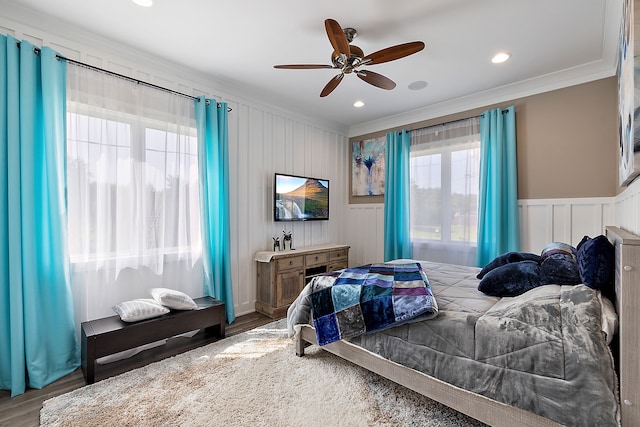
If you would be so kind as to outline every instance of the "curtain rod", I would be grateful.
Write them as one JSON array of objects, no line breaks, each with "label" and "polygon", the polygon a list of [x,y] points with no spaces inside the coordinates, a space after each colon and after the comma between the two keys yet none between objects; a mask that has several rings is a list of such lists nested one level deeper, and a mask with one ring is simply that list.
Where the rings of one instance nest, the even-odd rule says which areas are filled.
[{"label": "curtain rod", "polygon": [[[509,109],[503,109],[501,110],[502,114],[506,114],[509,113]],[[486,115],[483,113],[479,115],[479,117],[483,117]]]},{"label": "curtain rod", "polygon": [[[447,125],[447,124],[459,122],[471,119],[482,117],[484,116],[484,113],[482,114],[454,120],[450,120],[445,122],[435,124],[427,126],[423,126],[418,128],[406,130],[405,131],[409,133],[416,130],[439,126]],[[398,131],[398,135],[402,134],[402,130]],[[503,109],[503,113],[508,111],[504,110]]]},{"label": "curtain rod", "polygon": [[[477,116],[473,116],[461,119],[449,121],[432,125],[426,127],[443,125],[469,119],[479,117],[484,117],[485,115],[486,114],[482,113]],[[509,109],[503,109],[501,110],[502,114],[506,114],[509,113]],[[402,132],[403,131],[398,131],[397,133],[399,136]],[[410,132],[413,130],[418,130],[416,129],[411,129],[406,132]],[[419,128],[417,129],[421,129],[423,128]]]},{"label": "curtain rod", "polygon": [[[157,85],[137,79],[89,64],[67,58],[57,54],[55,56],[57,60],[63,60],[67,62],[97,71],[112,75],[135,83],[140,84],[177,95],[200,101],[200,98],[190,95]],[[41,49],[37,47],[34,47],[34,52],[39,55]],[[227,107],[227,111],[231,112],[233,108]],[[20,48],[20,43],[18,40],[17,44]],[[216,103],[219,108],[221,103]]]},{"label": "curtain rod", "polygon": [[[80,66],[91,69],[108,74],[131,81],[135,83],[144,85],[149,87],[192,99],[200,102],[200,98],[180,92],[167,88],[134,78],[89,64],[74,60],[66,58],[57,54],[56,55],[56,59],[61,60]],[[232,110],[229,106],[226,111],[231,112]],[[220,107],[220,103],[217,103],[217,106]]]}]

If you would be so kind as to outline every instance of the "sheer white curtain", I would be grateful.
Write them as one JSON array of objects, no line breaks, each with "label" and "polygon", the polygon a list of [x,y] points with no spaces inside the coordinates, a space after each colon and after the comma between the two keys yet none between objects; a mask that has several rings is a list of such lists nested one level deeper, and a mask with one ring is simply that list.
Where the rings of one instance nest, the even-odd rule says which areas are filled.
[{"label": "sheer white curtain", "polygon": [[476,117],[418,129],[411,132],[411,154],[410,175],[411,179],[410,204],[412,258],[463,265],[475,265],[476,258],[478,189],[479,185],[479,154],[480,140],[479,119]]},{"label": "sheer white curtain", "polygon": [[67,162],[69,246],[72,265],[72,282],[77,322],[112,315],[112,305],[134,298],[150,298],[149,290],[154,287],[166,287],[183,291],[195,298],[203,295],[199,209],[197,143],[193,99],[151,87],[85,67],[69,64],[67,79]]}]

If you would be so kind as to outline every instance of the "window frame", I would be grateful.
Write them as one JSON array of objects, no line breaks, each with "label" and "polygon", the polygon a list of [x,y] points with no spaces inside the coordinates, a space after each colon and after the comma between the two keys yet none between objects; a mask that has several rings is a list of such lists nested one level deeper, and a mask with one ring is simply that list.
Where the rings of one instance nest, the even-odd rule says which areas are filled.
[{"label": "window frame", "polygon": [[[197,127],[193,126],[184,126],[174,123],[170,123],[154,118],[95,106],[86,103],[68,101],[66,114],[67,133],[66,140],[68,145],[71,140],[77,147],[81,144],[89,146],[92,144],[105,145],[98,142],[71,137],[69,130],[69,117],[73,114],[86,117],[90,120],[110,121],[129,126],[129,145],[115,144],[109,144],[110,147],[115,147],[117,156],[117,149],[129,147],[129,158],[142,163],[146,162],[148,150],[163,152],[156,149],[147,148],[147,129],[151,129],[159,132],[176,134],[176,150],[169,151],[165,142],[165,173],[166,175],[167,154],[180,154],[191,157],[198,166],[197,139]],[[83,251],[82,253],[69,251],[70,263],[74,266],[74,270],[82,270],[82,265],[91,262],[121,260],[138,258],[142,250],[148,255],[153,256],[161,253],[166,263],[177,258],[179,253],[202,253],[202,243],[199,238],[196,245],[147,248],[142,248],[143,240],[139,239],[137,248],[123,254],[119,248],[106,253],[99,253],[95,250]],[[194,153],[189,146],[188,151],[180,151],[181,137],[185,135],[192,141],[186,141],[197,144]],[[141,183],[147,183],[147,169],[143,167]],[[65,159],[69,162],[68,148],[65,154]],[[181,167],[180,156],[177,156],[178,167]],[[183,132],[186,128],[190,129],[188,133]],[[71,233],[71,226],[66,233]],[[145,232],[138,229],[139,234]],[[179,127],[182,133],[178,132]]]},{"label": "window frame", "polygon": [[[446,213],[452,213],[452,176],[451,174],[453,167],[452,157],[454,152],[476,149],[478,157],[478,171],[479,173],[479,166],[480,134],[477,134],[477,139],[469,142],[469,136],[448,139],[436,142],[417,144],[412,145],[410,151],[410,159],[436,154],[440,154],[440,192],[441,199],[440,220],[441,226],[440,235],[440,239],[419,238],[414,236],[413,221],[411,219],[410,232],[411,240],[412,244],[423,244],[432,245],[437,244],[475,246],[477,245],[477,234],[475,239],[466,241],[462,240],[452,240],[451,215],[446,215]],[[476,199],[476,214],[477,216],[478,203]],[[411,179],[411,186],[414,182],[413,177]],[[410,166],[411,175],[413,171]]]}]

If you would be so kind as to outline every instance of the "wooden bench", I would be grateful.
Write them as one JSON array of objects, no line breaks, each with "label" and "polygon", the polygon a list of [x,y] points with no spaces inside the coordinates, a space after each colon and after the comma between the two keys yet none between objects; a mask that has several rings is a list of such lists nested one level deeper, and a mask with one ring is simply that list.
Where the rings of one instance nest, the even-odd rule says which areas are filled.
[{"label": "wooden bench", "polygon": [[[137,322],[123,322],[118,315],[81,323],[81,366],[87,385],[91,383],[159,359],[149,360],[149,356],[132,358],[104,365],[97,365],[96,360],[103,357],[199,329],[202,330],[191,338],[185,338],[170,349],[163,349],[162,358],[186,351],[225,337],[225,307],[224,303],[211,297],[194,298],[198,308],[191,310],[173,310],[165,315]],[[100,371],[98,376],[96,368]]]}]

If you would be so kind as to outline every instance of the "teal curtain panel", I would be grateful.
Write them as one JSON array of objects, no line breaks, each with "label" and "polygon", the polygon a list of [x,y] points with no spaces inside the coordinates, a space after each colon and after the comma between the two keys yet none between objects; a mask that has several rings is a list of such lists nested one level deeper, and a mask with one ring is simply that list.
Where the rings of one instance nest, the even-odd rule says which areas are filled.
[{"label": "teal curtain panel", "polygon": [[79,365],[79,348],[75,325],[71,290],[67,238],[65,177],[66,135],[66,63],[57,59],[55,52],[48,48],[36,49],[30,42],[16,40],[10,36],[0,36],[0,172],[0,305],[0,388],[10,390],[12,396],[22,394],[27,387],[41,388],[75,370]]},{"label": "teal curtain panel", "polygon": [[410,133],[405,129],[400,132],[391,132],[386,134],[386,142],[384,210],[384,261],[402,258],[411,258],[410,223]]},{"label": "teal curtain panel", "polygon": [[506,109],[495,109],[485,111],[480,117],[480,135],[481,139],[480,150],[480,174],[478,234],[477,261],[477,266],[484,266],[499,255],[512,251],[519,251],[520,244],[519,235],[519,224],[517,198],[517,167],[516,144],[515,109],[513,106]]},{"label": "teal curtain panel", "polygon": [[231,273],[230,252],[229,196],[228,127],[227,103],[219,103],[214,100],[200,97],[195,99],[198,144],[199,178],[201,202],[202,255],[203,261],[205,295],[224,301],[227,321],[231,324],[235,318]]}]

